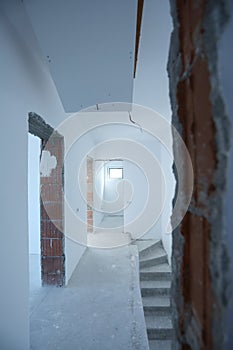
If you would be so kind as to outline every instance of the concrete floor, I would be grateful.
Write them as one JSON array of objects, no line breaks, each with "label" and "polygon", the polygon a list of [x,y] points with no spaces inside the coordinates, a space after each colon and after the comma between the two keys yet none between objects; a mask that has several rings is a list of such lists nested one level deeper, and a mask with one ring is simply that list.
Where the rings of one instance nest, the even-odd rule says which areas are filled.
[{"label": "concrete floor", "polygon": [[[98,249],[88,248],[71,278],[69,285],[65,288],[47,287],[40,287],[35,273],[31,269],[30,326],[31,349],[58,350],[124,350],[128,349],[137,350],[148,349],[147,335],[140,293],[139,281],[137,248],[133,244],[119,248],[113,249]],[[32,256],[34,263],[34,271],[40,260]]]},{"label": "concrete floor", "polygon": [[103,219],[100,224],[100,228],[118,228],[120,232],[124,227],[124,216],[122,215],[105,215],[103,218]]},{"label": "concrete floor", "polygon": [[124,217],[119,215],[105,215],[99,227],[95,229],[94,233],[89,233],[87,239],[87,243],[89,247],[108,248],[118,247],[122,246],[127,245],[131,242],[131,237],[128,233],[124,233]]}]

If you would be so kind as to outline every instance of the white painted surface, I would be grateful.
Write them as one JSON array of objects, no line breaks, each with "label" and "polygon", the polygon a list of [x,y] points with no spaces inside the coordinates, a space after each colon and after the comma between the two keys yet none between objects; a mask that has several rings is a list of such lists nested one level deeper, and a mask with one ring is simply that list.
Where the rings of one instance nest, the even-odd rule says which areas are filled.
[{"label": "white painted surface", "polygon": [[109,174],[110,168],[114,168],[118,167],[122,168],[124,163],[123,161],[116,161],[110,160],[105,163],[104,180],[104,194],[103,199],[102,208],[106,213],[119,214],[123,214],[122,209],[123,211],[124,203],[124,185],[121,179],[110,179]]},{"label": "white painted surface", "polygon": [[[171,119],[171,111],[169,97],[168,79],[166,66],[167,66],[170,37],[172,29],[172,21],[170,15],[170,10],[169,1],[158,1],[146,0],[144,3],[143,17],[137,68],[137,72],[134,87],[133,102],[153,109],[162,114],[169,122]],[[165,234],[171,213],[172,207],[172,201],[174,194],[174,178],[172,172],[172,158],[168,156],[162,146],[160,151],[162,168],[166,176],[167,197],[161,221],[161,228],[163,245],[168,255],[170,262],[171,254],[171,235]],[[172,149],[172,140],[170,136],[170,149]]]},{"label": "white painted surface", "polygon": [[42,177],[49,177],[51,174],[53,169],[55,169],[57,165],[57,160],[55,156],[51,154],[48,150],[43,150],[41,155],[40,166],[40,173]]},{"label": "white painted surface", "polygon": [[[161,193],[163,186],[162,184],[164,180],[161,179],[161,173],[156,164],[159,160],[159,141],[145,131],[142,134],[138,127],[133,127],[129,121],[127,113],[121,112],[108,114],[109,121],[123,119],[126,125],[113,124],[115,125],[106,125],[100,130],[102,131],[99,135],[99,140],[100,144],[98,144],[98,128],[93,133],[92,137],[96,142],[95,154],[97,158],[106,160],[111,159],[123,159],[124,176],[124,180],[109,180],[107,175],[106,175],[105,198],[106,202],[104,204],[103,209],[110,210],[126,207],[124,211],[125,228],[125,232],[130,232],[133,238],[140,236],[147,232],[145,237],[157,239],[161,238],[161,230],[157,227],[161,226],[159,214],[162,203]],[[154,193],[155,197],[149,211],[146,209],[148,196],[150,192]],[[106,174],[110,166],[118,166],[116,162],[110,161],[106,166]],[[124,200],[122,204],[119,200],[122,188]],[[93,121],[96,120],[95,113],[93,113]],[[98,114],[99,122],[102,114]],[[147,113],[144,111],[144,120]],[[154,215],[150,215],[153,211]],[[157,220],[153,220],[155,216]],[[146,223],[150,223],[148,227]],[[111,203],[106,201],[112,201]]]},{"label": "white painted surface", "polygon": [[49,61],[50,70],[55,82],[66,112],[75,112],[79,110],[99,103],[115,101],[132,102],[134,53],[137,4],[136,0],[103,0],[99,1],[87,0],[71,0],[67,1],[61,0],[24,0],[33,27],[45,57]]},{"label": "white painted surface", "polygon": [[148,186],[146,178],[144,174],[143,170],[134,163],[133,162],[125,161],[124,164],[124,178],[131,183],[132,194],[131,198],[126,198],[127,202],[127,206],[125,210],[125,214],[124,216],[125,220],[125,224],[128,224],[143,212],[147,200],[148,192]]},{"label": "white painted surface", "polygon": [[[147,172],[153,171],[153,167],[151,165],[149,161],[145,168],[146,169],[141,168],[135,163],[125,161],[125,177],[130,183],[132,187],[132,195],[127,206],[125,210],[125,224],[128,225],[129,224],[142,214],[145,210],[151,185],[148,181]],[[146,231],[140,238],[147,239],[153,239],[157,240],[161,239],[161,233],[160,226],[161,228],[160,218],[158,217],[150,228],[149,226]],[[156,158],[158,158],[159,152],[159,147],[154,143],[150,143],[147,139],[143,143],[152,154],[157,154]],[[155,196],[153,207],[148,214],[153,218],[153,208],[156,208],[156,206],[161,206],[161,199]],[[154,175],[154,184],[160,186],[159,176]],[[135,237],[134,231],[136,231],[136,227],[132,226],[131,231],[132,237]]]},{"label": "white painted surface", "polygon": [[168,261],[171,266],[172,248],[172,231],[170,219],[172,211],[172,202],[175,195],[175,180],[173,174],[172,168],[173,160],[173,155],[166,150],[161,146],[161,163],[163,171],[165,176],[166,186],[166,198],[162,216],[161,221],[162,240],[164,248],[168,256]]},{"label": "white painted surface", "polygon": [[[145,190],[143,183],[137,179],[136,172],[132,174],[132,178],[124,179],[118,183],[118,191],[122,181],[124,184],[123,189],[125,205],[129,200],[131,208],[128,215],[128,224],[125,230],[131,233],[134,238],[147,232],[147,238],[152,238],[156,239],[161,238],[161,231],[158,227],[158,223],[160,219],[162,197],[165,181],[160,170],[159,161],[159,141],[147,132],[148,128],[152,133],[164,128],[164,123],[161,119],[156,117],[150,110],[141,112],[141,108],[139,111],[134,110],[131,115],[146,129],[141,133],[139,126],[135,127],[130,121],[128,112],[89,112],[73,114],[58,131],[62,133],[68,133],[65,137],[66,141],[66,149],[69,150],[65,160],[66,168],[65,178],[66,198],[66,234],[73,240],[86,245],[86,156],[89,155],[94,159],[122,159],[134,162],[142,168],[151,186],[148,191],[146,179],[144,180]],[[150,194],[150,209],[148,210],[148,202],[144,203],[146,198],[145,194]],[[136,189],[134,198],[132,200],[132,194],[131,187]],[[115,206],[118,197],[116,196],[116,201],[110,206]],[[158,121],[154,124],[150,122],[155,119],[154,118]],[[163,132],[159,132],[159,137],[163,137]],[[133,181],[133,186],[125,184]],[[79,169],[81,165],[80,177],[78,180]],[[143,215],[139,219],[138,215],[139,213]],[[129,216],[134,217],[135,220],[131,220]],[[104,201],[101,205],[104,209]],[[122,205],[118,208],[122,209]]]},{"label": "white painted surface", "polygon": [[11,0],[12,1],[2,0],[0,4],[0,44],[1,50],[0,73],[0,99],[1,127],[2,133],[0,141],[1,158],[5,171],[1,171],[1,196],[2,200],[1,213],[1,234],[0,241],[2,249],[0,260],[1,288],[0,310],[3,317],[0,326],[1,349],[12,349],[25,350],[29,349],[29,279],[28,258],[29,244],[28,240],[27,183],[28,133],[28,112],[35,111],[46,119],[50,124],[54,125],[64,118],[64,112],[56,90],[42,57],[21,1]]},{"label": "white painted surface", "polygon": [[[67,284],[73,272],[86,248],[87,242],[87,200],[86,202],[87,187],[86,158],[93,146],[93,142],[89,134],[86,134],[79,138],[77,133],[77,137],[69,149],[67,138],[65,138],[65,151],[66,155],[64,165],[65,163],[65,236],[66,272],[66,282]],[[80,179],[79,176],[79,170],[80,172]]]},{"label": "white painted surface", "polygon": [[29,254],[40,254],[40,176],[39,172],[40,154],[40,150],[41,140],[37,137],[31,134],[28,134],[28,214],[29,236]]},{"label": "white painted surface", "polygon": [[[139,202],[134,201],[136,202],[133,204],[139,206],[143,197],[143,193],[148,196],[149,191],[151,191],[151,187],[157,188],[165,184],[165,180],[164,175],[162,171],[161,156],[160,152],[161,152],[160,142],[154,137],[150,136],[150,137],[143,142],[143,143],[146,148],[153,156],[153,164],[155,161],[159,168],[155,169],[154,166],[149,161],[145,170],[150,174],[153,174],[150,183],[146,183],[140,180],[135,185],[137,186],[138,194],[140,195]],[[153,218],[152,225],[148,230],[146,234],[141,238],[145,239],[149,239],[158,240],[162,239],[162,234],[161,230],[162,222],[161,223],[162,217],[162,212],[164,205],[164,195],[157,190],[155,195],[153,199],[152,205],[148,214]],[[132,177],[134,177],[136,173],[132,172]],[[157,216],[155,213],[157,210]]]},{"label": "white painted surface", "polygon": [[86,249],[86,246],[78,243],[78,242],[72,240],[68,237],[66,235],[65,242],[65,253],[66,259],[65,263],[66,273],[66,284],[68,284],[73,272],[77,266]]},{"label": "white painted surface", "polygon": [[167,69],[167,65],[171,30],[172,32],[172,20],[170,14],[169,0],[160,1],[145,0],[144,5],[140,43],[136,77],[134,85],[133,103],[137,103],[156,110],[169,120],[171,120],[171,111],[169,97]]}]

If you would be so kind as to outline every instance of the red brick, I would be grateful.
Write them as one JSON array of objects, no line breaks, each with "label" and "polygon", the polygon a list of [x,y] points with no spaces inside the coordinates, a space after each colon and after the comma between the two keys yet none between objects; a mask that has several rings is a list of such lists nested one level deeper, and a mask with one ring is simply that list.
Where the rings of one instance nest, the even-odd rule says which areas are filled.
[{"label": "red brick", "polygon": [[91,210],[87,210],[87,219],[93,219],[93,211]]},{"label": "red brick", "polygon": [[42,201],[62,201],[63,193],[62,184],[52,183],[46,183],[41,185],[41,197]]},{"label": "red brick", "polygon": [[41,241],[41,252],[42,256],[62,256],[63,252],[63,243],[62,239],[55,239],[49,238],[51,239],[46,238],[42,238]]},{"label": "red brick", "polygon": [[[54,220],[62,220],[63,216],[63,206],[61,202],[44,202],[43,205],[43,214],[46,215],[47,219]],[[42,218],[44,218],[43,216]]]},{"label": "red brick", "polygon": [[64,273],[64,257],[49,257],[43,256],[41,260],[41,266],[43,275],[44,274],[54,273],[57,274]]},{"label": "red brick", "polygon": [[42,284],[43,286],[46,285],[63,286],[65,283],[65,278],[64,274],[44,274],[42,277]]},{"label": "red brick", "polygon": [[41,237],[44,238],[62,238],[63,236],[63,224],[62,220],[53,221],[47,220],[41,220]]}]

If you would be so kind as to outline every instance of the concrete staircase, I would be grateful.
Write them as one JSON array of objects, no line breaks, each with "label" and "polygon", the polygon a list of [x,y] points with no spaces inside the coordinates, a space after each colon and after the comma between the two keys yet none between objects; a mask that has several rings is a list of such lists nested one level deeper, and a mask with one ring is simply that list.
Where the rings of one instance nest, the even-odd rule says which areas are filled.
[{"label": "concrete staircase", "polygon": [[171,340],[173,332],[171,317],[170,295],[171,279],[171,270],[167,260],[167,255],[160,241],[144,240],[146,241],[137,241],[139,253],[140,279],[141,292],[147,331],[150,350],[158,349],[161,350],[171,350]]}]

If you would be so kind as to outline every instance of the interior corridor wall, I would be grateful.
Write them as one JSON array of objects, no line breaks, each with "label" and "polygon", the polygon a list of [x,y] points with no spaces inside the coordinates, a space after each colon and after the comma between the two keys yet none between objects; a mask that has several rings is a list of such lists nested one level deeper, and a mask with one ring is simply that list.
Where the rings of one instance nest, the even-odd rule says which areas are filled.
[{"label": "interior corridor wall", "polygon": [[[69,149],[66,146],[66,137],[65,142],[66,155],[64,163],[65,171],[65,239],[66,270],[66,282],[67,284],[74,270],[82,256],[86,248],[87,242],[87,178],[86,159],[89,152],[93,146],[93,141],[88,133],[83,135],[79,139],[78,135],[76,140]],[[80,118],[80,122],[82,125],[82,121]]]},{"label": "interior corridor wall", "polygon": [[[133,102],[153,109],[158,112],[170,122],[171,120],[171,111],[169,98],[169,94],[167,70],[167,65],[170,39],[170,35],[172,30],[172,22],[170,14],[170,7],[169,0],[163,1],[144,0],[144,4],[140,42],[136,76],[134,88]],[[161,221],[161,227],[163,244],[168,254],[169,262],[171,257],[171,235],[165,234],[172,208],[172,201],[174,194],[174,179],[172,171],[172,158],[165,152],[162,146],[160,151],[161,157],[160,161],[162,168],[170,170],[166,174],[167,197]],[[172,150],[172,137],[170,147]]]},{"label": "interior corridor wall", "polygon": [[[116,182],[109,181],[108,187],[104,189],[107,191],[111,189],[111,191],[105,199],[109,200],[114,198],[115,202],[111,204],[107,204],[107,209],[123,208],[118,196],[113,197],[116,189],[119,195],[122,187],[124,195],[125,208],[124,212],[125,232],[129,232],[134,239],[138,237],[146,239],[161,239],[161,217],[157,216],[160,201],[161,187],[162,188],[160,167],[158,166],[160,155],[159,141],[145,131],[141,132],[139,127],[133,127],[129,121],[127,112],[117,112],[119,113],[108,114],[108,117],[118,118],[122,117],[122,121],[129,123],[124,125],[113,125],[105,126],[105,134],[108,141],[99,144],[96,148],[92,158],[99,159],[123,159],[123,180],[118,183],[119,188],[116,188]],[[149,211],[147,207],[148,191],[150,192],[151,189],[155,195],[152,199],[154,202],[154,208],[149,202]],[[119,166],[119,162],[112,161],[106,164],[107,174],[109,166]],[[120,143],[114,141],[114,135],[121,135]],[[150,214],[154,210],[156,221]],[[150,175],[150,180],[153,176],[153,181],[148,180],[148,175]],[[102,206],[103,211],[106,209]],[[93,112],[93,116],[97,115]],[[136,219],[140,217],[140,220]]]},{"label": "interior corridor wall", "polygon": [[40,177],[39,173],[40,173],[39,167],[40,163],[40,158],[41,140],[37,137],[31,134],[28,134],[28,214],[29,236],[29,254],[40,254]]},{"label": "interior corridor wall", "polygon": [[[125,161],[124,166],[125,179],[129,181],[132,188],[132,198],[129,205],[125,208],[125,223],[130,225],[130,222],[135,222],[138,227],[137,220],[142,214],[143,217],[149,215],[151,220],[146,219],[146,224],[142,225],[142,231],[138,237],[141,239],[150,239],[159,240],[162,238],[161,231],[161,216],[151,218],[151,211],[154,211],[150,205],[149,210],[147,208],[146,210],[149,193],[151,189],[151,185],[155,185],[155,187],[161,187],[160,177],[159,173],[154,175],[154,183],[152,184],[148,180],[147,173],[154,171],[153,165],[155,165],[148,162],[144,164],[144,168],[140,168],[136,163]],[[147,152],[151,154],[153,158],[153,162],[160,162],[160,152],[159,143],[152,136],[146,135],[142,143],[145,148],[146,148]],[[161,198],[159,196],[154,198],[154,205],[157,209],[161,202]],[[132,229],[132,237],[134,237],[133,231]],[[147,225],[150,221],[150,223],[147,227]],[[135,226],[133,224],[132,228]],[[140,156],[143,157],[143,154]]]},{"label": "interior corridor wall", "polygon": [[144,173],[144,169],[139,168],[136,164],[125,160],[124,165],[124,176],[127,182],[128,180],[132,188],[132,198],[129,202],[129,205],[126,206],[125,213],[125,224],[129,224],[133,219],[133,221],[143,213],[147,200],[148,190],[148,186],[146,178]]},{"label": "interior corridor wall", "polygon": [[35,111],[45,118],[53,127],[65,117],[63,108],[45,62],[39,49],[22,2],[14,0],[1,0],[0,5],[0,48],[1,52],[0,71],[0,100],[1,127],[2,133],[0,141],[1,158],[4,171],[1,172],[1,196],[2,200],[1,211],[1,231],[0,242],[2,249],[0,260],[1,290],[0,310],[3,316],[0,325],[1,349],[12,349],[25,350],[29,349],[29,286],[28,253],[29,248],[28,231],[27,181],[28,157],[28,112]]}]

